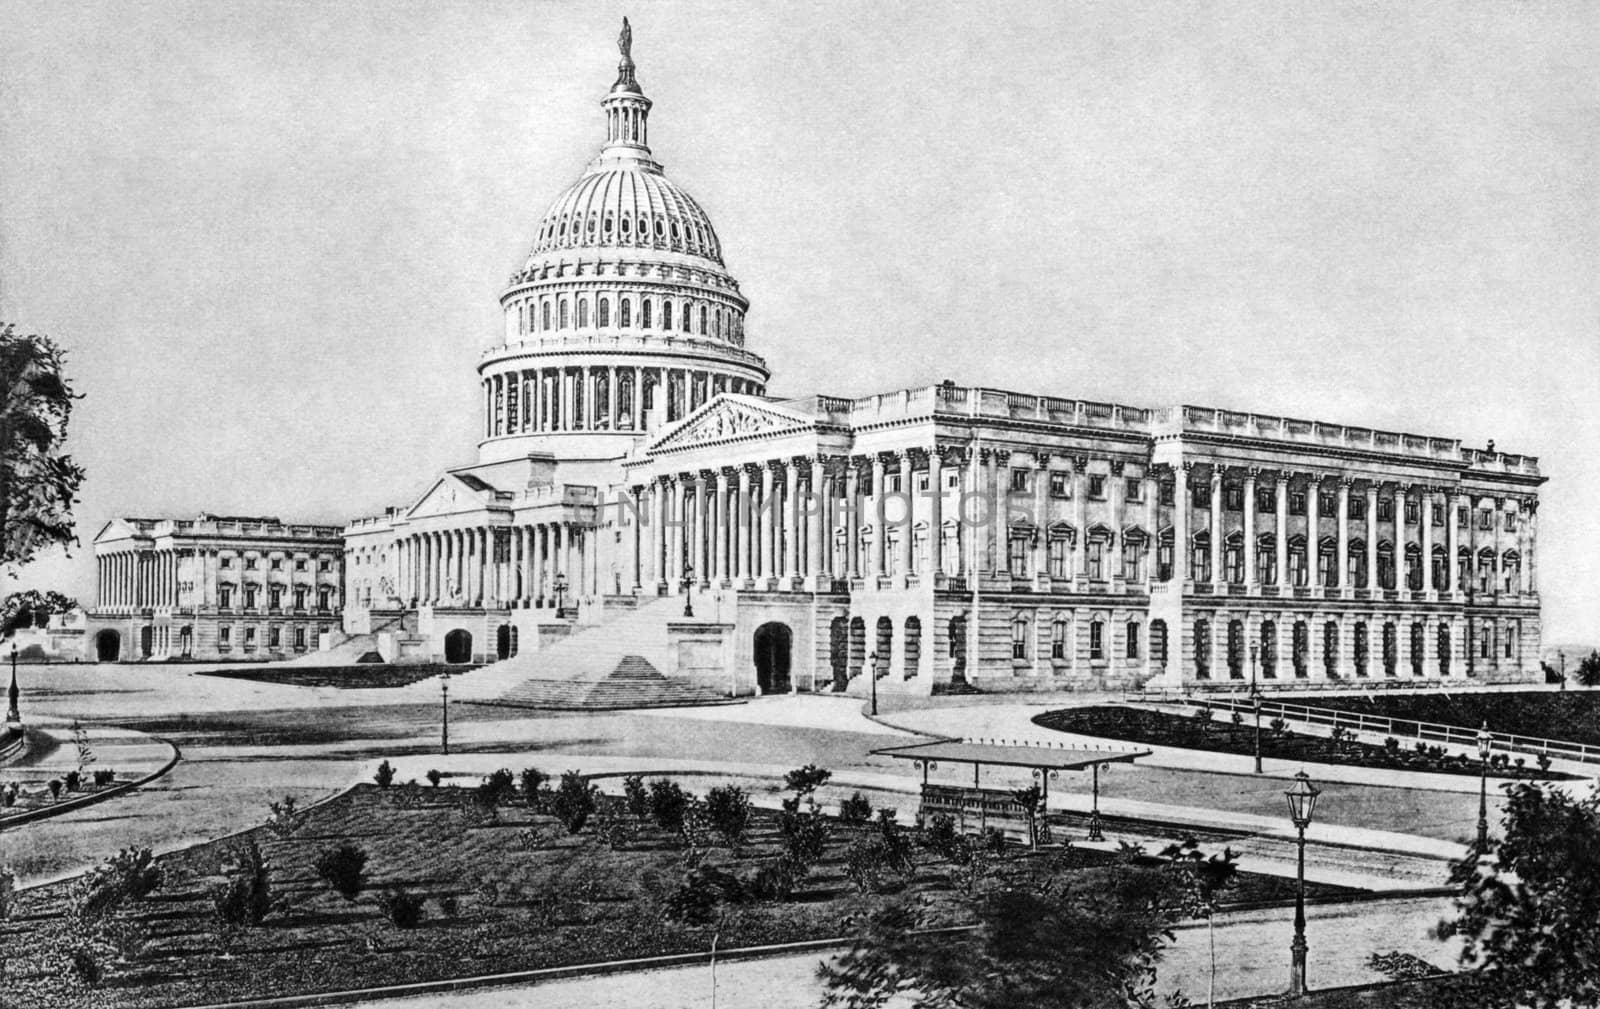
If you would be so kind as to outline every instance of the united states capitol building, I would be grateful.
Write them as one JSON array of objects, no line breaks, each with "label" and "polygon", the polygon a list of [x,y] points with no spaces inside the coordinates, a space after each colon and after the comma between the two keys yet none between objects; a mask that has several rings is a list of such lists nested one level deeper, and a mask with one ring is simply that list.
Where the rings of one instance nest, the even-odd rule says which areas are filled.
[{"label": "united states capitol building", "polygon": [[[648,142],[652,104],[637,79],[625,27],[618,77],[602,104],[606,141],[581,177],[554,200],[500,298],[504,332],[478,362],[482,423],[476,463],[444,472],[407,504],[350,523],[330,546],[318,529],[300,532],[314,557],[336,554],[338,633],[320,634],[323,650],[347,640],[396,660],[501,661],[498,683],[531,698],[639,671],[723,695],[789,691],[930,692],[1185,686],[1373,679],[1512,681],[1539,678],[1540,609],[1537,582],[1538,460],[1436,437],[1188,405],[1138,406],[944,383],[859,397],[777,394],[711,217],[654,159]],[[167,606],[118,613],[120,633],[139,641],[141,624],[229,626],[229,640],[268,640],[267,582],[254,594],[240,568],[221,607],[216,572],[177,557]]]}]

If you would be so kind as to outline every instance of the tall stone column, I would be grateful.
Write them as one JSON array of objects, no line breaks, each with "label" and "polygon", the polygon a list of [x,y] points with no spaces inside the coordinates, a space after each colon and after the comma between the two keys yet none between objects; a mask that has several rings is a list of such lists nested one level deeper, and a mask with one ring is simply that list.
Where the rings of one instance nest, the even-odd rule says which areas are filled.
[{"label": "tall stone column", "polygon": [[716,552],[715,565],[715,575],[718,584],[724,586],[731,584],[729,565],[729,530],[731,526],[729,502],[729,477],[725,468],[719,468],[716,473],[716,489],[713,527],[714,531]]},{"label": "tall stone column", "polygon": [[1524,544],[1522,556],[1522,589],[1524,593],[1537,593],[1536,560],[1538,547],[1537,540],[1538,498],[1530,496],[1526,501],[1524,512],[1525,516],[1524,527]]},{"label": "tall stone column", "polygon": [[607,380],[606,430],[616,431],[622,427],[618,413],[618,399],[617,392],[619,369],[612,367],[605,369]]},{"label": "tall stone column", "polygon": [[1220,588],[1223,581],[1222,558],[1223,534],[1222,509],[1223,501],[1223,472],[1221,466],[1215,464],[1211,465],[1210,527],[1211,581],[1213,586]]},{"label": "tall stone column", "polygon": [[[1497,497],[1492,499],[1493,509],[1491,524],[1491,539],[1493,554],[1491,569],[1491,593],[1500,594],[1502,581],[1502,559],[1504,548],[1502,537],[1505,521],[1504,499]],[[1497,647],[1491,657],[1498,658],[1500,652]]]},{"label": "tall stone column", "polygon": [[1279,471],[1275,480],[1275,535],[1274,539],[1276,576],[1275,583],[1281,589],[1288,584],[1288,508],[1289,484],[1287,472]]},{"label": "tall stone column", "polygon": [[[912,454],[908,449],[896,453],[904,508],[900,521],[899,554],[897,561],[899,584],[903,586],[912,575],[914,567],[915,491]],[[897,631],[894,639],[898,642],[903,635]]]},{"label": "tall stone column", "polygon": [[1048,523],[1046,514],[1047,488],[1051,455],[1046,452],[1037,452],[1032,455],[1035,464],[1032,483],[1033,495],[1031,523],[1034,527],[1030,567],[1031,575],[1036,578],[1047,573]]},{"label": "tall stone column", "polygon": [[810,457],[809,482],[806,497],[807,541],[807,574],[811,581],[811,591],[825,591],[829,588],[824,559],[824,515],[827,509],[826,482],[827,477],[823,458],[819,455]]},{"label": "tall stone column", "polygon": [[852,457],[847,461],[846,496],[849,503],[846,509],[845,533],[848,564],[847,577],[853,581],[862,579],[862,570],[860,555],[860,535],[863,506],[860,484],[861,471],[865,463],[860,457]]},{"label": "tall stone column", "polygon": [[708,500],[710,496],[712,476],[709,471],[702,471],[697,476],[695,483],[694,538],[697,581],[701,588],[709,588],[713,577],[712,530],[708,513]]},{"label": "tall stone column", "polygon": [[769,462],[761,466],[762,484],[758,515],[759,540],[757,568],[758,588],[767,589],[771,587],[770,582],[776,575],[773,563],[775,508],[774,504],[775,486],[775,463]]},{"label": "tall stone column", "polygon": [[1308,585],[1319,585],[1318,572],[1321,555],[1320,523],[1321,519],[1321,475],[1310,473],[1306,490],[1307,497]]},{"label": "tall stone column", "polygon": [[1243,566],[1244,583],[1253,594],[1259,587],[1259,573],[1256,566],[1256,496],[1258,469],[1252,466],[1246,470],[1243,491]]},{"label": "tall stone column", "polygon": [[748,463],[737,467],[737,494],[735,521],[737,530],[736,579],[742,588],[748,589],[754,586],[755,570],[753,560],[752,510],[751,503],[751,472]]},{"label": "tall stone column", "polygon": [[868,577],[873,580],[876,588],[876,579],[882,577],[885,571],[886,521],[885,499],[886,469],[882,453],[874,453],[871,458],[872,468],[872,496],[874,501],[871,546],[868,562],[869,570]]},{"label": "tall stone column", "polygon": [[783,512],[784,535],[783,566],[783,588],[790,589],[794,580],[799,574],[799,543],[801,524],[801,508],[798,491],[799,460],[791,458],[784,461],[785,471],[785,482]]},{"label": "tall stone column", "polygon": [[[1190,516],[1192,502],[1188,484],[1189,473],[1194,464],[1189,461],[1180,460],[1173,468],[1174,488],[1172,517],[1173,535],[1173,563],[1172,580],[1182,584],[1190,581],[1190,564],[1192,553],[1192,546],[1189,540]],[[1169,663],[1181,667],[1182,642],[1186,636],[1184,629],[1180,627],[1169,627]]]},{"label": "tall stone column", "polygon": [[1355,587],[1354,579],[1350,578],[1349,569],[1350,522],[1349,511],[1349,496],[1353,481],[1348,477],[1340,476],[1338,480],[1337,521],[1337,550],[1335,579],[1343,590],[1342,594],[1348,598],[1351,590]]},{"label": "tall stone column", "polygon": [[928,453],[929,497],[929,570],[936,580],[942,578],[946,573],[944,560],[943,511],[944,482],[942,472],[942,448],[935,442]]},{"label": "tall stone column", "polygon": [[1434,534],[1433,515],[1436,504],[1437,490],[1433,485],[1422,485],[1419,504],[1419,523],[1421,531],[1422,581],[1423,588],[1431,597],[1440,587],[1435,576],[1433,559],[1434,551]]},{"label": "tall stone column", "polygon": [[1367,585],[1369,590],[1378,591],[1381,587],[1377,562],[1379,531],[1377,518],[1378,488],[1376,483],[1369,481],[1366,490],[1366,529]]}]

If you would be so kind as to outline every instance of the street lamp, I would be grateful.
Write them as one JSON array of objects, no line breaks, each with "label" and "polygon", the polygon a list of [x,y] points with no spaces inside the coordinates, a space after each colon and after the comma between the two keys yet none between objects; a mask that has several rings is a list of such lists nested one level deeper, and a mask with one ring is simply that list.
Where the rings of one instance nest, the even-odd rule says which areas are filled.
[{"label": "street lamp", "polygon": [[555,599],[556,616],[559,618],[561,614],[562,604],[567,586],[566,578],[564,574],[558,573],[555,578],[553,590]]},{"label": "street lamp", "polygon": [[1257,658],[1260,647],[1259,641],[1252,643],[1250,647],[1251,667],[1251,695],[1254,717],[1254,735],[1253,739],[1254,757],[1254,772],[1258,774],[1262,773],[1261,739],[1261,721],[1262,701],[1257,678]]},{"label": "street lamp", "polygon": [[1486,791],[1487,787],[1487,769],[1492,747],[1493,739],[1487,728],[1487,724],[1485,720],[1477,736],[1478,751],[1480,756],[1480,799],[1476,854],[1482,856],[1487,849],[1488,831]]},{"label": "street lamp", "polygon": [[878,653],[874,651],[868,655],[868,664],[870,672],[871,706],[871,713],[874,717],[878,714],[877,691],[876,684],[878,677],[877,663],[878,659]]},{"label": "street lamp", "polygon": [[1300,771],[1295,777],[1294,783],[1286,793],[1291,819],[1297,831],[1298,867],[1294,935],[1291,945],[1291,967],[1289,995],[1293,997],[1303,996],[1306,992],[1306,948],[1304,907],[1305,887],[1304,855],[1305,849],[1305,831],[1311,821],[1320,790],[1313,786],[1305,771]]},{"label": "street lamp", "polygon": [[11,679],[8,692],[8,707],[6,719],[6,723],[20,725],[19,698],[19,690],[17,680],[17,668],[18,652],[17,647],[14,642],[10,653],[11,667]]},{"label": "street lamp", "polygon": [[450,674],[447,669],[441,676],[442,716],[442,749],[444,757],[449,755],[448,712],[448,690],[450,678]]},{"label": "street lamp", "polygon": [[694,581],[692,565],[686,565],[680,583],[685,595],[685,606],[683,616],[687,618],[694,618],[694,613],[692,607],[692,592]]}]

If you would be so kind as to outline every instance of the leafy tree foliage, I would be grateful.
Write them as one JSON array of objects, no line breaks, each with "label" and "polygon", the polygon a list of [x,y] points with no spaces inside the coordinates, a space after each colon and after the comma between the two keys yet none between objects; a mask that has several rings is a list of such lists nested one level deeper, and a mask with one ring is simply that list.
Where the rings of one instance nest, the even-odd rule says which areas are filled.
[{"label": "leafy tree foliage", "polygon": [[45,626],[52,615],[71,611],[77,606],[76,600],[54,591],[27,590],[10,594],[0,605],[0,638],[8,637],[21,628]]},{"label": "leafy tree foliage", "polygon": [[314,863],[315,870],[331,887],[348,901],[354,901],[364,886],[364,870],[368,857],[365,851],[353,844],[347,842],[334,847],[326,848],[319,854]]},{"label": "leafy tree foliage", "polygon": [[[923,934],[918,909],[897,901],[865,919],[853,947],[835,962],[818,968],[827,988],[823,1006],[862,1009],[884,1005],[897,993],[916,1009],[1096,1009],[1160,1004],[1154,990],[1154,968],[1171,936],[1170,875],[1162,869],[1128,863],[1064,874],[1047,887],[1035,890],[1004,888],[985,893],[973,903],[978,926],[967,933]],[[1188,1005],[1179,995],[1165,1000],[1167,1005]]]},{"label": "leafy tree foliage", "polygon": [[1580,685],[1591,687],[1600,686],[1600,651],[1592,651],[1589,656],[1582,659],[1575,672],[1575,678]]},{"label": "leafy tree foliage", "polygon": [[85,472],[63,449],[73,403],[77,399],[63,375],[64,353],[48,336],[18,334],[10,323],[0,329],[0,568],[16,568],[32,560],[42,549],[76,543],[72,510]]},{"label": "leafy tree foliage", "polygon": [[252,840],[248,840],[234,850],[234,861],[226,873],[225,881],[212,889],[211,896],[215,917],[224,931],[234,932],[258,925],[274,910],[275,906],[271,893],[269,869],[258,845]]},{"label": "leafy tree foliage", "polygon": [[1600,901],[1600,795],[1591,793],[1578,800],[1552,786],[1524,783],[1510,786],[1503,819],[1503,840],[1487,854],[1473,853],[1453,867],[1452,881],[1464,886],[1457,920],[1440,924],[1440,935],[1463,938],[1462,962],[1477,967],[1472,1003],[1488,1007],[1548,1007],[1595,1004],[1600,998]]},{"label": "leafy tree foliage", "polygon": [[651,782],[649,788],[649,809],[651,817],[661,830],[671,833],[677,833],[683,830],[686,815],[690,806],[690,797],[675,780],[660,778]]},{"label": "leafy tree foliage", "polygon": [[711,828],[731,847],[737,847],[744,842],[750,819],[750,805],[748,797],[742,789],[732,785],[712,787],[706,798],[705,816]]},{"label": "leafy tree foliage", "polygon": [[562,823],[571,834],[579,833],[598,807],[599,789],[591,783],[580,772],[569,770],[563,774],[559,785],[549,802],[551,811]]},{"label": "leafy tree foliage", "polygon": [[811,794],[831,779],[831,771],[821,768],[814,764],[810,764],[788,772],[785,779],[785,787],[796,793],[797,797]]}]

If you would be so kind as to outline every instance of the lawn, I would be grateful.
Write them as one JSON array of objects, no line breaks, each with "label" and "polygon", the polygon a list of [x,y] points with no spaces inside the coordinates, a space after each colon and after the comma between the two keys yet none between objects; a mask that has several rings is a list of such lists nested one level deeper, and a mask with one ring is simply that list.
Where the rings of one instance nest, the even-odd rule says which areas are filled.
[{"label": "lawn", "polygon": [[[665,913],[684,880],[692,857],[680,837],[634,819],[620,799],[603,798],[600,817],[576,836],[517,796],[499,807],[485,807],[469,788],[361,785],[318,806],[224,842],[210,842],[160,858],[161,883],[143,899],[130,899],[110,920],[123,960],[104,948],[95,959],[105,976],[92,988],[71,964],[81,930],[70,915],[80,880],[20,892],[0,931],[9,1007],[168,1006],[314,992],[704,950],[712,944],[714,926],[669,920]],[[846,875],[846,848],[879,828],[829,819],[832,838],[820,860],[787,899],[752,899],[722,905],[717,943],[724,948],[839,936],[854,919],[896,895],[924,903],[934,924],[963,925],[968,919],[960,870],[919,846],[909,876],[861,893]],[[272,896],[283,904],[256,927],[226,933],[214,912],[212,896],[247,839],[256,842],[268,865]],[[1040,885],[1045,876],[1101,864],[1111,855],[1074,848],[1031,854],[1014,846],[995,861],[978,886]],[[748,880],[782,850],[776,814],[756,810],[742,847],[701,847],[704,864]],[[314,868],[319,855],[347,842],[367,853],[365,886],[353,901],[337,895]],[[423,921],[404,929],[385,916],[382,900],[397,887],[423,900]],[[1240,904],[1286,897],[1285,880],[1245,875],[1229,897]],[[1312,886],[1314,897],[1349,892],[1335,887]]]},{"label": "lawn", "polygon": [[406,686],[448,671],[453,675],[459,675],[480,667],[473,665],[423,663],[419,664],[365,664],[318,667],[269,667],[257,669],[237,668],[200,672],[195,675],[247,680],[275,684],[309,687],[331,687],[341,689],[376,689]]},{"label": "lawn", "polygon": [[[1034,723],[1058,731],[1142,743],[1243,755],[1253,755],[1255,734],[1253,718],[1241,715],[1236,722],[1228,712],[1214,710],[1202,704],[1186,715],[1111,705],[1091,706],[1047,712],[1034,717]],[[1431,747],[1425,752],[1399,744],[1387,746],[1299,733],[1264,721],[1260,735],[1262,757],[1289,761],[1473,775],[1481,773],[1477,759]],[[1489,771],[1491,777],[1510,778],[1566,779],[1574,776],[1558,772],[1543,772],[1531,762],[1521,768],[1511,765]]]},{"label": "lawn", "polygon": [[1316,706],[1372,716],[1447,724],[1475,730],[1486,722],[1493,731],[1600,746],[1600,691],[1544,692],[1474,692],[1379,696],[1373,698],[1351,697],[1318,698],[1304,702]]}]

